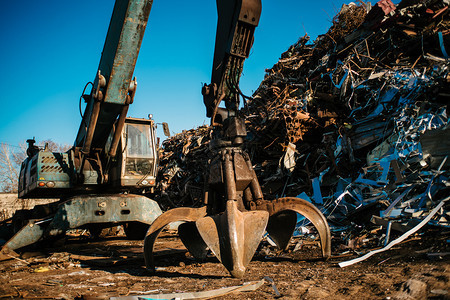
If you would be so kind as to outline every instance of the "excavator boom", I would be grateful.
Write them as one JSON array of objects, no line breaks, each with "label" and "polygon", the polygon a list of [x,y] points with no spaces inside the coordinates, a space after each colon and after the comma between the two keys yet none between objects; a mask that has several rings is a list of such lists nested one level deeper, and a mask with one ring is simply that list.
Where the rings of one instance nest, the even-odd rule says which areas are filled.
[{"label": "excavator boom", "polygon": [[116,1],[95,79],[93,83],[92,93],[87,97],[87,104],[77,136],[74,143],[75,147],[82,147],[83,153],[89,153],[92,148],[97,149],[103,148],[113,126],[116,122],[118,117],[123,116],[116,125],[115,131],[119,132],[122,128],[129,104],[133,102],[134,93],[136,89],[136,82],[132,80],[133,73],[146,27],[152,4],[152,0],[131,0],[127,1]]}]

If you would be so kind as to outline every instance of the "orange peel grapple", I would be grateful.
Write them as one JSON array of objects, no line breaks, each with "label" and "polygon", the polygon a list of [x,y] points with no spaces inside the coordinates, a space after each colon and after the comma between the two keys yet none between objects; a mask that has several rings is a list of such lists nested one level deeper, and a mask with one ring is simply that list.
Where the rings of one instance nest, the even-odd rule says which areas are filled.
[{"label": "orange peel grapple", "polygon": [[[213,138],[209,144],[212,155],[204,199],[204,206],[197,208],[180,207],[169,210],[157,218],[150,227],[144,240],[144,255],[147,268],[154,271],[155,267],[153,248],[159,233],[171,222],[184,221],[178,228],[179,237],[190,253],[199,260],[205,258],[209,248],[233,277],[242,277],[266,231],[279,248],[285,249],[295,229],[298,213],[309,219],[316,228],[320,236],[322,255],[326,260],[331,254],[331,237],[327,220],[317,207],[305,200],[293,197],[281,198],[269,201],[264,199],[262,191],[249,157],[242,148],[247,133],[243,118],[239,112],[239,96],[245,97],[239,89],[239,79],[242,72],[244,61],[249,55],[253,40],[254,30],[258,24],[261,11],[261,0],[217,0],[218,14],[218,22],[211,84],[203,86],[202,92],[208,116],[213,127]],[[225,101],[225,108],[218,107],[221,101]]]}]

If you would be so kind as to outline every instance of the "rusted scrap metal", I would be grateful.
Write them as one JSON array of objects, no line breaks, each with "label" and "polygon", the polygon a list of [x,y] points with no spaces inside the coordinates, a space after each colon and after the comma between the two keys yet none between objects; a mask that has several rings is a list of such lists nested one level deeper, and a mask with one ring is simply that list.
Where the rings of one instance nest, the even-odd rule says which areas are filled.
[{"label": "rusted scrap metal", "polygon": [[435,214],[443,207],[444,203],[450,200],[450,197],[447,197],[440,202],[429,214],[426,218],[425,218],[416,226],[405,233],[397,239],[391,242],[381,249],[376,250],[369,252],[363,256],[349,261],[339,263],[339,267],[345,267],[364,260],[373,255],[390,249],[395,245],[403,241],[412,234],[416,232],[430,221]]},{"label": "rusted scrap metal", "polygon": [[[311,179],[320,175],[324,168],[319,165],[324,160],[328,160],[328,166],[337,168],[340,176],[348,177],[363,165],[355,163],[350,169],[346,159],[342,159],[334,166],[336,161],[326,148],[327,143],[332,149],[338,147],[327,142],[342,138],[341,148],[348,154],[348,161],[353,162],[355,151],[369,147],[381,141],[390,135],[393,125],[390,121],[397,106],[382,110],[384,106],[398,105],[398,99],[404,97],[386,86],[386,77],[399,77],[402,67],[420,70],[427,66],[432,66],[434,62],[423,58],[421,54],[421,38],[405,35],[403,31],[404,24],[418,23],[414,27],[418,34],[424,36],[424,43],[428,46],[434,32],[445,29],[445,25],[432,22],[427,15],[418,15],[415,6],[409,6],[381,15],[366,14],[365,7],[353,5],[343,7],[328,33],[320,37],[312,44],[308,44],[308,37],[304,36],[284,54],[277,64],[270,69],[248,106],[250,113],[248,120],[252,136],[250,151],[256,159],[256,169],[264,173],[276,173],[278,165],[267,168],[267,163],[263,166],[265,161],[278,159],[289,142],[297,144],[297,149],[306,149],[303,153],[299,151],[300,168],[295,175],[303,181],[291,195],[297,195]],[[385,28],[370,30],[366,24],[376,18]],[[300,113],[301,118],[291,118],[285,111],[294,108]],[[339,19],[354,25],[341,34],[342,26]],[[356,32],[360,33],[353,43],[348,43],[346,37]],[[433,7],[433,11],[445,5],[436,1]],[[426,51],[436,53],[440,47],[429,47]],[[348,22],[356,10],[363,15],[356,14],[354,22]],[[445,86],[441,84],[438,93],[444,94]],[[293,189],[294,182],[290,182],[286,193]],[[432,80],[441,82],[441,77],[437,75]],[[374,6],[372,10],[377,10],[384,2]],[[426,92],[412,91],[418,96]],[[325,132],[328,140],[320,140]],[[296,136],[292,134],[292,128],[296,129]],[[270,178],[263,174],[257,173],[264,178]],[[301,125],[294,128],[292,123]],[[411,76],[420,76],[417,72]],[[314,147],[314,152],[307,152]],[[282,192],[282,184],[278,189]],[[447,21],[442,17],[443,24]],[[406,93],[407,87],[401,93]]]},{"label": "rusted scrap metal", "polygon": [[165,209],[183,206],[198,207],[202,205],[203,191],[205,181],[208,168],[207,160],[209,151],[208,148],[210,137],[211,128],[208,126],[202,126],[195,129],[187,130],[173,136],[162,143],[162,151],[160,157],[160,164],[157,182],[157,200]]},{"label": "rusted scrap metal", "polygon": [[[444,29],[448,18],[441,17],[441,23],[433,22],[425,12],[427,8],[422,4],[418,13],[415,5],[384,11],[380,7],[388,4],[392,9],[392,4],[385,1],[377,4],[371,10],[381,10],[381,15],[365,11],[366,6],[344,6],[336,20],[352,17],[345,14],[355,10],[362,13],[363,17],[357,16],[353,28],[339,36],[339,23],[334,23],[329,32],[316,40],[314,44],[308,44],[308,37],[304,36],[284,54],[275,66],[268,70],[266,77],[248,104],[250,115],[248,119],[252,140],[249,147],[259,177],[267,180],[262,189],[273,194],[293,196],[305,191],[312,193],[312,178],[321,177],[322,189],[331,193],[336,181],[333,177],[354,178],[360,168],[364,166],[366,153],[391,135],[395,128],[393,118],[400,113],[400,107],[408,101],[417,101],[429,103],[436,108],[445,103],[446,84],[441,82],[446,73],[446,63],[437,64],[436,69],[444,73],[423,72],[425,68],[435,68],[435,60],[425,59],[421,54],[421,37],[404,35],[404,23],[413,24],[417,35],[423,35],[423,44],[428,46],[435,32]],[[279,165],[269,163],[281,158],[289,142],[296,144],[296,167],[292,174],[279,169]],[[435,12],[446,4],[439,0],[428,6]],[[301,117],[293,121],[291,108],[297,109]],[[374,29],[367,24],[376,20],[379,26]],[[325,43],[326,36],[332,36],[335,43]],[[440,49],[436,45],[426,51],[436,53]],[[358,33],[350,44],[346,37]],[[420,82],[420,76],[426,76],[425,82]],[[292,128],[296,129],[297,139],[292,133]],[[294,127],[292,123],[302,125]]]}]

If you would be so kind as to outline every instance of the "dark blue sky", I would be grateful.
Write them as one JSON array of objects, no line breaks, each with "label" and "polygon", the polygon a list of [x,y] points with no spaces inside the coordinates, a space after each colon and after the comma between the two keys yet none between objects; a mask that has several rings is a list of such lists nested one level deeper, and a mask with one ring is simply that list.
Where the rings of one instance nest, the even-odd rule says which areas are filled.
[{"label": "dark blue sky", "polygon": [[[2,42],[0,49],[0,97],[2,105],[0,112],[0,142],[16,145],[34,136],[39,140],[51,139],[60,143],[73,144],[81,119],[79,111],[79,98],[85,84],[94,79],[113,7],[114,1],[98,0],[59,1],[53,0],[40,1],[24,0],[20,1],[0,1],[0,35]],[[209,83],[211,70],[217,17],[214,0],[183,1],[154,0],[149,21],[135,70],[138,86],[134,103],[130,106],[129,116],[146,117],[151,112],[157,122],[168,122],[173,133],[210,123],[206,117],[201,94],[202,83]],[[325,33],[331,24],[332,18],[346,1],[336,0],[311,1],[291,0],[263,0],[261,20],[255,34],[255,41],[250,58],[246,60],[240,87],[244,93],[251,94],[258,86],[264,76],[264,70],[276,63],[281,53],[307,32],[314,40],[318,34]]]}]

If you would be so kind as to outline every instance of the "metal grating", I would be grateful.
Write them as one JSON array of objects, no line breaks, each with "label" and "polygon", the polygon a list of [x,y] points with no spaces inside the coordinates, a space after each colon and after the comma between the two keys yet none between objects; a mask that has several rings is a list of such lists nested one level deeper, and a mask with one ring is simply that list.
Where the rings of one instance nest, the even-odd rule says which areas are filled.
[{"label": "metal grating", "polygon": [[40,171],[42,173],[63,173],[63,168],[61,166],[49,165],[42,165]]},{"label": "metal grating", "polygon": [[53,156],[43,156],[41,159],[41,163],[46,164],[53,164],[57,163],[57,161],[55,157]]}]

